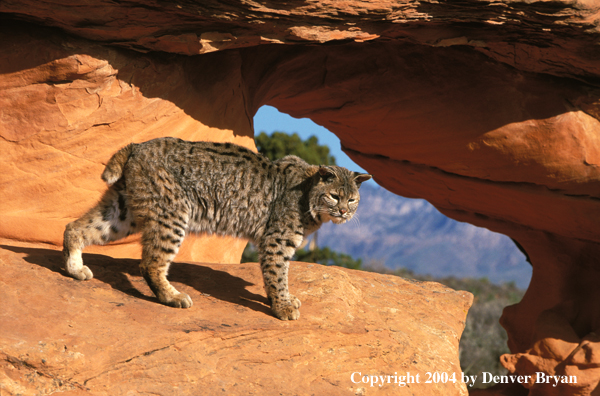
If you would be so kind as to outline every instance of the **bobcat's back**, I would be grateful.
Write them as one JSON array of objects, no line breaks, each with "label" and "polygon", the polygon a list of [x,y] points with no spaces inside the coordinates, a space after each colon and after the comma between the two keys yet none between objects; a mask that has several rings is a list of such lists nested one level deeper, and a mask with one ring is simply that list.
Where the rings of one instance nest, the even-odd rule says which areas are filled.
[{"label": "bobcat's back", "polygon": [[190,142],[172,138],[163,138],[136,145],[132,150],[124,170],[129,202],[140,217],[157,216],[165,221],[178,217],[185,220],[189,232],[213,233],[253,239],[259,236],[264,229],[272,202],[281,189],[276,186],[283,181],[279,178],[277,166],[265,157],[246,148],[229,143]]},{"label": "bobcat's back", "polygon": [[266,292],[276,316],[283,320],[298,320],[300,301],[289,293],[287,282],[288,263],[305,236],[319,228],[322,223],[330,220],[340,225],[354,217],[359,200],[358,187],[372,177],[339,167],[310,165],[298,157],[289,156],[273,162],[263,156],[245,148],[229,143],[189,142],[174,138],[161,138],[139,144],[131,144],[118,151],[108,162],[102,177],[110,186],[99,203],[79,219],[67,225],[64,236],[64,253],[66,270],[75,278],[82,280],[93,278],[91,270],[82,263],[82,249],[91,244],[102,245],[122,238],[134,232],[141,232],[142,252],[141,271],[149,286],[161,302],[169,306],[187,308],[192,306],[192,298],[178,291],[167,281],[167,272],[186,235],[194,232],[242,237],[254,241],[258,249]]}]

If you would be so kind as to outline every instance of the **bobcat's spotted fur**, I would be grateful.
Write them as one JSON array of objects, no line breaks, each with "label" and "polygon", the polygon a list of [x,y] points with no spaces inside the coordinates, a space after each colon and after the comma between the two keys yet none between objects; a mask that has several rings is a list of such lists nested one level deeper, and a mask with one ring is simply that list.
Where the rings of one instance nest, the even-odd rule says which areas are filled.
[{"label": "bobcat's spotted fur", "polygon": [[93,273],[82,262],[82,250],[85,246],[103,244],[120,239],[132,233],[141,232],[142,249],[141,271],[149,286],[161,302],[169,306],[187,308],[192,306],[192,300],[187,294],[178,292],[167,280],[167,271],[187,233],[199,233],[226,235],[249,239],[257,246],[267,294],[277,317],[283,320],[298,320],[300,303],[288,290],[288,271],[289,261],[305,237],[329,220],[341,224],[353,218],[359,202],[358,186],[372,176],[350,171],[342,167],[310,165],[298,157],[288,156],[274,162],[245,148],[228,143],[190,142],[174,138],[161,138],[138,144],[131,144],[118,151],[109,161],[101,177],[110,186],[99,203],[79,219],[67,225],[64,235],[64,253],[66,269],[71,276],[79,280],[92,279]]}]

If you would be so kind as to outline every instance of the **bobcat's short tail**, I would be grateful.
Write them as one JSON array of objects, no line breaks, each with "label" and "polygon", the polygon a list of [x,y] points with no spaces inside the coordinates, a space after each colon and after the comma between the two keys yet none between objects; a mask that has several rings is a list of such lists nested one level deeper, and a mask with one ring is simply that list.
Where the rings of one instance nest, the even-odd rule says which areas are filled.
[{"label": "bobcat's short tail", "polygon": [[135,145],[134,143],[130,143],[114,154],[108,162],[102,174],[102,178],[109,186],[115,183],[122,177],[123,173],[123,169]]}]

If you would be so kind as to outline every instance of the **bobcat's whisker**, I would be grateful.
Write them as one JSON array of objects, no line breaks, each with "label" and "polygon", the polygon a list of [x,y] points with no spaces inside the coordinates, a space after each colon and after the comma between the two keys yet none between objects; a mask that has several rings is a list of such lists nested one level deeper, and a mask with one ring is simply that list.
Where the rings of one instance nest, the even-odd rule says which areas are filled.
[{"label": "bobcat's whisker", "polygon": [[353,222],[356,226],[357,229],[361,228],[360,227],[360,219],[358,218],[358,214],[355,213],[350,222]]}]

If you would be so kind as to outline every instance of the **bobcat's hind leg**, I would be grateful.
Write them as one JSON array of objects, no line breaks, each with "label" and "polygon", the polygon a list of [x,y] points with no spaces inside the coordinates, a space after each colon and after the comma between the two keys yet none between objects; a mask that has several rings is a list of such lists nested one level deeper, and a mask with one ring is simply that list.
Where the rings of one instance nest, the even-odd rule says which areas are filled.
[{"label": "bobcat's hind leg", "polygon": [[145,220],[142,238],[143,249],[140,267],[142,274],[147,283],[160,302],[171,307],[182,308],[190,308],[193,304],[192,299],[185,293],[181,293],[167,281],[168,270],[172,262],[177,254],[185,236],[185,225],[186,221],[182,218],[174,219],[168,216],[163,220]]},{"label": "bobcat's hind leg", "polygon": [[63,253],[66,272],[74,278],[80,280],[87,280],[93,278],[93,273],[89,268],[83,264],[82,255],[82,250],[86,245],[86,241],[90,241],[89,231],[86,234],[86,228],[82,227],[83,219],[82,218],[68,224],[64,232],[63,247]]},{"label": "bobcat's hind leg", "polygon": [[115,185],[106,192],[100,203],[79,219],[68,224],[64,232],[63,249],[65,268],[69,275],[78,280],[87,280],[93,278],[93,272],[83,264],[82,251],[88,245],[103,245],[111,241],[120,239],[132,233],[135,229],[135,225],[125,203],[123,192]]}]

